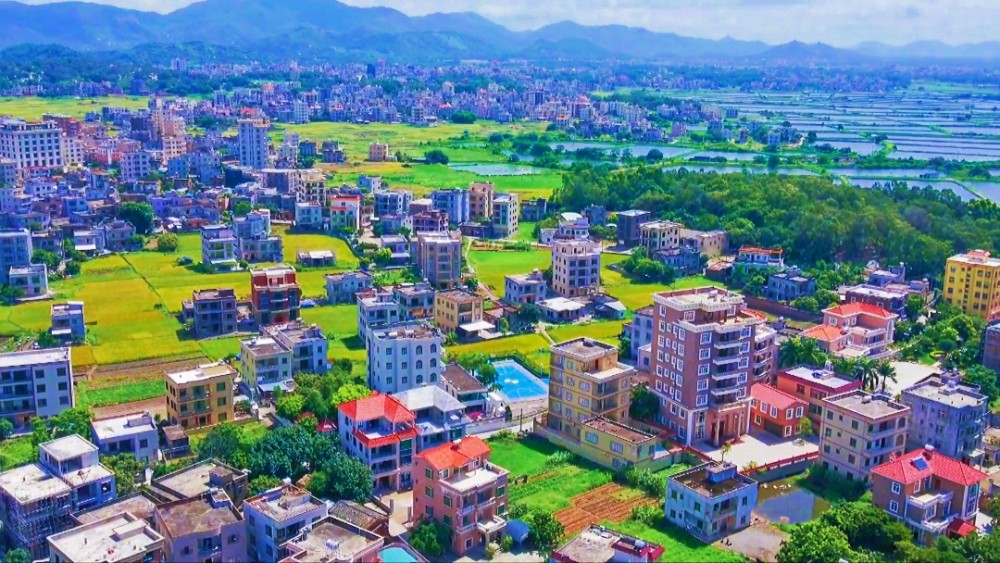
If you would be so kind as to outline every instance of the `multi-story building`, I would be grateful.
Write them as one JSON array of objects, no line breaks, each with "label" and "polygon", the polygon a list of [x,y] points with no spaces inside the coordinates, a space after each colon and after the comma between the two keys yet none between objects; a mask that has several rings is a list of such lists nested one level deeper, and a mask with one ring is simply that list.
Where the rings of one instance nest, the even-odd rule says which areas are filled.
[{"label": "multi-story building", "polygon": [[27,122],[19,120],[7,119],[0,121],[0,158],[8,159],[14,162],[19,170],[37,168],[62,168],[65,164],[63,144],[63,135],[57,124],[53,121],[37,122]]},{"label": "multi-story building", "polygon": [[71,352],[71,348],[56,348],[25,351],[0,354],[0,382],[4,387],[0,399],[0,417],[7,419],[16,427],[20,427],[28,423],[32,417],[49,418],[75,406]]},{"label": "multi-story building", "polygon": [[393,159],[392,158],[389,144],[387,143],[374,142],[369,145],[369,153],[368,160],[371,162],[387,162]]},{"label": "multi-story building", "polygon": [[325,275],[327,299],[330,304],[342,304],[349,303],[354,304],[357,300],[357,293],[370,290],[372,286],[372,276],[366,272],[361,271],[343,272],[342,273]]},{"label": "multi-story building", "polygon": [[707,231],[701,231],[685,228],[681,228],[679,232],[679,239],[682,246],[688,246],[698,251],[701,256],[712,258],[719,256],[727,252],[729,248],[729,237],[728,232],[723,230]]},{"label": "multi-story building", "polygon": [[412,192],[403,190],[373,190],[374,208],[374,216],[379,218],[390,215],[406,215],[413,198]]},{"label": "multi-story building", "polygon": [[96,419],[91,422],[91,427],[94,443],[103,455],[131,454],[141,463],[148,465],[154,464],[159,460],[157,455],[159,443],[158,427],[152,415],[147,412],[136,412],[129,414],[106,418]]},{"label": "multi-story building", "polygon": [[630,356],[635,362],[637,367],[643,371],[649,372],[650,368],[649,356],[653,339],[653,323],[655,307],[651,305],[636,310],[631,321],[623,325],[623,332],[628,335],[630,342]]},{"label": "multi-story building", "polygon": [[96,227],[96,230],[101,231],[104,244],[104,249],[111,252],[123,252],[133,248],[133,242],[132,237],[136,235],[136,230],[134,226],[127,221],[121,220],[112,220],[104,222]]},{"label": "multi-story building", "polygon": [[519,227],[519,219],[520,213],[518,195],[513,193],[505,193],[496,195],[493,201],[493,215],[491,216],[492,234],[494,238],[510,238],[516,235]]},{"label": "multi-story building", "polygon": [[323,213],[324,207],[319,202],[296,202],[295,207],[295,226],[300,229],[307,230],[324,230],[326,223]]},{"label": "multi-story building", "polygon": [[0,230],[0,285],[8,284],[10,271],[13,268],[19,268],[29,266],[33,250],[31,233],[26,229],[10,229],[8,230]]},{"label": "multi-story building", "polygon": [[824,406],[823,401],[827,396],[838,395],[862,388],[862,381],[855,379],[847,379],[838,375],[829,367],[799,366],[778,371],[775,380],[775,387],[782,392],[807,402],[806,414],[813,424],[814,431],[818,432],[820,428],[824,414]]},{"label": "multi-story building", "polygon": [[[386,545],[385,538],[380,534],[373,532],[351,520],[345,520],[332,514],[312,524],[311,529],[305,529],[281,546],[287,554],[282,563],[338,562],[357,563],[379,560],[381,551]],[[412,549],[403,549],[401,543],[399,548],[406,552],[411,553]],[[414,561],[421,561],[414,554]]]},{"label": "multi-story building", "polygon": [[400,305],[391,291],[371,290],[358,295],[358,329],[360,338],[367,343],[373,329],[382,325],[393,324],[412,319],[406,318]]},{"label": "multi-story building", "polygon": [[548,215],[548,200],[541,197],[527,199],[521,202],[521,220],[533,222],[540,221]]},{"label": "multi-story building", "polygon": [[986,330],[984,334],[983,341],[984,348],[983,353],[983,365],[988,368],[1000,374],[1000,321],[990,325]]},{"label": "multi-story building", "polygon": [[23,267],[11,267],[8,272],[8,276],[7,284],[12,287],[21,290],[21,293],[24,298],[34,298],[48,295],[48,267],[44,264],[31,264]]},{"label": "multi-story building", "polygon": [[765,293],[768,299],[779,301],[792,301],[801,297],[807,297],[813,295],[816,291],[816,285],[815,278],[804,275],[796,268],[792,268],[787,271],[774,274],[768,277],[767,281],[767,285]]},{"label": "multi-story building", "polygon": [[327,503],[313,497],[309,492],[293,485],[285,484],[245,500],[243,504],[243,513],[247,528],[249,559],[263,563],[275,563],[285,557],[286,552],[282,544],[296,537],[304,528],[308,528],[328,515]]},{"label": "multi-story building", "polygon": [[305,372],[319,374],[325,373],[328,369],[328,339],[319,326],[315,324],[308,324],[300,320],[279,325],[271,325],[263,328],[264,334],[270,337],[278,344],[291,352],[291,365],[292,373]]},{"label": "multi-story building", "polygon": [[467,427],[471,420],[465,413],[465,405],[446,391],[441,385],[426,385],[392,395],[398,401],[417,416],[415,424],[419,432],[416,445],[418,452],[446,442],[458,440],[465,436]]},{"label": "multi-story building", "polygon": [[763,315],[748,308],[742,295],[714,287],[703,287],[655,294],[654,336],[650,356],[653,389],[663,402],[662,422],[677,433],[678,438],[684,445],[703,440],[716,445],[747,433],[749,424],[749,390],[751,383],[751,365],[760,353],[754,349],[758,332],[767,320]]},{"label": "multi-story building", "polygon": [[412,228],[412,232],[417,234],[428,232],[434,233],[447,231],[448,227],[448,217],[445,212],[434,210],[417,213],[410,217],[410,221]]},{"label": "multi-story building", "polygon": [[506,528],[508,471],[489,462],[490,447],[479,437],[465,437],[459,441],[444,444],[418,454],[414,462],[414,519],[424,519],[439,522],[451,530],[451,550],[460,556],[477,547],[484,547],[501,539]]},{"label": "multi-story building", "polygon": [[48,561],[55,563],[92,563],[96,561],[107,563],[131,563],[135,562],[158,563],[164,561],[164,538],[152,528],[149,523],[137,516],[124,512],[96,521],[84,524],[48,537]]},{"label": "multi-story building", "polygon": [[338,429],[341,443],[347,453],[369,465],[376,487],[385,487],[397,490],[408,488],[412,485],[411,470],[418,432],[415,414],[390,395],[376,393],[371,396],[338,405]]},{"label": "multi-story building", "polygon": [[231,268],[237,264],[237,239],[232,229],[228,225],[218,224],[214,225],[207,225],[201,228],[202,262],[216,267]]},{"label": "multi-story building", "polygon": [[805,400],[784,392],[765,383],[754,383],[751,388],[751,425],[755,428],[764,430],[781,437],[790,437],[799,435],[801,422],[807,407]]},{"label": "multi-story building", "polygon": [[234,468],[214,459],[208,459],[154,479],[146,492],[156,497],[159,502],[170,502],[183,499],[198,498],[214,490],[222,490],[234,503],[239,504],[247,496],[249,488],[249,474],[244,470]]},{"label": "multi-story building", "polygon": [[555,292],[564,297],[576,297],[596,294],[600,287],[601,246],[594,240],[557,240],[553,242],[551,254],[552,262],[552,287]]},{"label": "multi-story building", "polygon": [[641,240],[641,225],[651,220],[651,212],[642,210],[628,210],[617,213],[617,236],[619,244],[628,247],[633,247],[639,244]]},{"label": "multi-story building", "polygon": [[777,370],[779,347],[777,343],[778,332],[767,324],[759,325],[755,334],[753,366],[753,382],[759,382],[772,383]]},{"label": "multi-story building", "polygon": [[240,119],[237,123],[237,134],[238,154],[240,165],[257,170],[268,168],[270,164],[270,156],[268,132],[269,125],[266,119],[258,118],[251,119]]},{"label": "multi-story building", "polygon": [[756,508],[758,497],[758,482],[739,473],[735,464],[712,461],[680,473],[669,478],[666,493],[665,511],[667,520],[703,541],[712,542],[722,537],[748,527],[751,522],[751,513]]},{"label": "multi-story building", "polygon": [[276,389],[284,391],[289,391],[293,389],[292,378],[292,352],[279,344],[272,338],[267,336],[260,336],[241,341],[241,372],[243,383],[249,396],[256,399],[263,397],[271,397]]},{"label": "multi-story building", "polygon": [[273,266],[250,270],[251,282],[251,308],[254,320],[258,326],[286,323],[299,319],[300,309],[302,292],[298,283],[295,269],[289,265],[280,264]]},{"label": "multi-story building", "polygon": [[536,269],[531,274],[525,274],[509,275],[505,276],[505,284],[504,301],[514,306],[520,306],[526,304],[536,304],[544,300],[547,295],[547,282],[544,276],[540,270]]},{"label": "multi-story building", "polygon": [[490,219],[493,214],[493,206],[495,189],[493,182],[472,182],[469,188],[470,215],[473,220],[477,220]]},{"label": "multi-story building", "polygon": [[392,294],[401,309],[403,318],[408,320],[421,319],[432,320],[434,315],[434,306],[437,291],[428,283],[418,282],[420,283],[406,283],[393,286]]},{"label": "multi-story building", "polygon": [[552,552],[549,560],[558,563],[615,563],[626,560],[630,563],[651,563],[661,560],[666,550],[661,546],[644,540],[623,534],[596,524],[590,524],[589,526],[560,547]]},{"label": "multi-story building", "polygon": [[238,259],[247,262],[280,262],[283,257],[283,238],[272,234],[270,211],[265,209],[252,211],[244,217],[236,218],[233,224],[237,240],[236,250]]},{"label": "multi-story building", "polygon": [[683,225],[668,221],[652,221],[640,225],[640,245],[648,250],[649,256],[653,256],[658,251],[678,248],[680,244],[679,232]]},{"label": "multi-story building", "polygon": [[767,248],[748,246],[743,246],[739,248],[736,259],[734,263],[734,268],[784,268],[783,249]]},{"label": "multi-story building", "polygon": [[599,465],[618,471],[623,471],[631,468],[648,469],[666,454],[661,445],[663,437],[599,416],[582,421],[581,426],[583,439],[578,443],[578,453],[584,458]]},{"label": "multi-story building", "polygon": [[247,526],[242,516],[226,493],[221,490],[214,490],[195,497],[178,500],[161,505],[154,511],[154,528],[164,536],[165,561],[181,563],[239,563],[248,560]]},{"label": "multi-story building", "polygon": [[335,196],[330,198],[329,207],[330,221],[329,226],[335,233],[336,231],[355,233],[361,231],[364,222],[362,214],[362,198],[359,196]]},{"label": "multi-story building", "polygon": [[906,441],[907,449],[915,450],[931,444],[940,454],[969,463],[979,464],[984,453],[981,446],[987,423],[988,397],[981,393],[978,386],[964,383],[958,371],[951,371],[927,378],[902,391],[901,402],[911,408],[910,426]]},{"label": "multi-story building", "polygon": [[947,532],[966,527],[974,532],[978,510],[981,484],[988,479],[988,475],[971,466],[951,458],[937,451],[932,446],[912,450],[873,468],[871,472],[872,502],[905,524],[915,533],[917,543],[926,546],[932,545]]},{"label": "multi-story building", "polygon": [[440,330],[423,321],[412,321],[373,327],[369,332],[366,344],[368,363],[368,386],[372,389],[385,393],[394,393],[429,384],[436,384],[443,367],[444,337]]},{"label": "multi-story building", "polygon": [[829,308],[824,310],[824,321],[822,325],[818,325],[802,332],[801,337],[815,340],[821,349],[836,356],[849,358],[866,357],[877,359],[891,357],[894,353],[889,346],[893,343],[895,325],[898,315],[884,309],[863,303],[849,303]]},{"label": "multi-story building", "polygon": [[195,337],[199,339],[224,335],[238,332],[237,301],[235,290],[231,288],[223,288],[221,289],[207,289],[194,291],[190,302],[184,304],[185,311],[192,322]]},{"label": "multi-story building", "polygon": [[616,421],[623,421],[627,418],[635,369],[618,362],[618,347],[588,338],[578,338],[553,345],[551,349],[548,426],[554,430],[578,442],[582,440],[582,430],[585,422],[595,417],[602,417]]},{"label": "multi-story building", "polygon": [[462,243],[460,237],[456,238],[445,232],[429,233],[420,233],[416,238],[415,245],[415,266],[420,275],[436,288],[451,288],[461,283],[461,263]]},{"label": "multi-story building", "polygon": [[150,153],[140,147],[132,148],[121,153],[119,161],[120,169],[120,176],[122,181],[128,183],[136,182],[149,176],[151,172]]},{"label": "multi-story building", "polygon": [[55,337],[62,340],[79,342],[84,340],[86,336],[84,305],[83,301],[71,301],[64,303],[53,304],[50,309],[51,328],[50,333]]},{"label": "multi-story building", "polygon": [[983,250],[972,250],[967,253],[955,255],[948,259],[945,267],[942,297],[948,302],[966,313],[987,319],[991,312],[1000,308],[1000,260],[991,256],[990,252]]},{"label": "multi-story building", "polygon": [[173,424],[178,424],[185,429],[194,429],[230,421],[234,419],[233,384],[236,371],[224,362],[219,362],[212,364],[205,364],[189,370],[165,374],[167,419]]},{"label": "multi-story building", "polygon": [[844,292],[845,303],[864,303],[887,310],[901,316],[905,316],[905,307],[909,292],[867,284],[863,284],[847,288]]},{"label": "multi-story building", "polygon": [[73,527],[71,513],[98,506],[114,499],[116,495],[115,474],[99,463],[97,447],[75,434],[39,444],[39,461],[0,473],[0,521],[8,548],[23,548],[31,553],[34,560],[47,556],[47,537]]},{"label": "multi-story building", "polygon": [[390,250],[390,258],[385,267],[407,267],[412,263],[413,259],[410,242],[405,236],[399,235],[384,235],[378,238],[378,247]]},{"label": "multi-story building", "polygon": [[436,190],[430,195],[434,209],[447,213],[450,224],[458,225],[467,222],[471,219],[470,204],[470,196],[469,191],[459,188],[451,188],[447,189]]},{"label": "multi-story building", "polygon": [[465,413],[487,413],[488,407],[487,397],[489,390],[481,382],[461,366],[455,363],[451,363],[446,366],[441,375],[441,387],[464,406]]},{"label": "multi-story building", "polygon": [[461,326],[479,322],[483,320],[483,297],[463,289],[454,289],[436,293],[434,305],[434,322],[444,332],[458,331]]},{"label": "multi-story building", "polygon": [[909,419],[911,412],[909,407],[893,400],[886,394],[881,392],[873,394],[858,390],[827,397],[824,401],[824,413],[820,435],[820,450],[818,462],[824,467],[848,479],[857,479],[867,482],[872,468],[904,452]]}]

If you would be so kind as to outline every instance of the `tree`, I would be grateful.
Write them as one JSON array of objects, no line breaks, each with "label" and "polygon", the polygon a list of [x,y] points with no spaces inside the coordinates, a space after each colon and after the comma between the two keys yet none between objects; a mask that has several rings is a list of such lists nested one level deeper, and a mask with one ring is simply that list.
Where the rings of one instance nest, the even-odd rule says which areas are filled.
[{"label": "tree", "polygon": [[650,162],[656,162],[662,160],[664,156],[662,152],[658,149],[654,149],[649,150],[646,156],[646,160]]},{"label": "tree", "polygon": [[420,523],[410,534],[408,540],[412,547],[431,559],[440,558],[451,545],[451,538],[452,532],[450,528],[442,524],[432,520],[428,520]]},{"label": "tree", "polygon": [[720,457],[722,462],[725,462],[725,458],[731,450],[733,445],[727,442],[723,443],[720,449]]},{"label": "tree", "polygon": [[79,274],[81,270],[81,264],[77,261],[73,261],[66,263],[64,270],[65,274],[72,276],[80,275]]},{"label": "tree", "polygon": [[338,406],[344,403],[370,396],[373,391],[364,385],[356,383],[349,383],[340,387],[333,395],[331,401],[334,406]]},{"label": "tree", "polygon": [[439,149],[435,149],[425,153],[425,159],[428,164],[442,164],[447,165],[449,162],[449,158],[446,153]]},{"label": "tree", "polygon": [[247,201],[238,201],[234,203],[232,211],[233,215],[237,217],[243,217],[249,214],[252,210],[252,205]]},{"label": "tree", "polygon": [[32,254],[31,259],[31,263],[38,264],[45,264],[50,272],[54,272],[57,270],[61,260],[54,252],[42,249],[36,249]]},{"label": "tree", "polygon": [[45,423],[50,430],[52,439],[58,438],[71,435],[89,436],[91,431],[91,425],[92,415],[87,408],[80,407],[66,410],[46,420]]},{"label": "tree", "polygon": [[291,425],[278,428],[269,432],[259,441],[250,447],[247,468],[253,476],[268,475],[280,478],[297,479],[319,467],[338,446],[334,437],[313,432],[301,425]]},{"label": "tree", "polygon": [[157,242],[157,250],[161,252],[175,252],[179,246],[179,239],[176,234],[167,232],[159,235],[156,240]]},{"label": "tree", "polygon": [[14,424],[4,417],[3,419],[0,419],[0,441],[8,439],[12,435],[14,428]]},{"label": "tree", "polygon": [[903,523],[869,502],[856,501],[854,502],[839,502],[822,515],[821,521],[838,529],[844,533],[850,545],[856,549],[860,547],[871,550],[887,553],[895,552],[897,542],[910,541],[911,533]]},{"label": "tree", "polygon": [[537,323],[541,317],[541,310],[535,303],[524,303],[519,309],[517,314],[520,321],[527,324]]},{"label": "tree", "polygon": [[139,463],[132,454],[124,453],[119,455],[101,457],[101,463],[107,467],[115,474],[116,482],[116,492],[119,497],[130,494],[136,490],[136,478],[143,469],[143,465]]},{"label": "tree", "polygon": [[[451,119],[452,123],[459,124],[471,124],[475,123],[476,119],[476,115],[472,112],[464,111],[456,111],[451,115]],[[490,138],[492,139],[492,134]],[[501,140],[502,142],[502,135]]]},{"label": "tree", "polygon": [[655,394],[648,389],[645,385],[636,385],[631,392],[631,402],[629,410],[629,414],[632,418],[643,421],[651,421],[655,418],[659,411],[660,404],[658,399]]},{"label": "tree", "polygon": [[151,204],[144,202],[124,202],[119,207],[118,218],[127,221],[135,228],[137,233],[142,234],[147,234],[151,232],[153,228],[155,215]]},{"label": "tree", "polygon": [[196,450],[200,460],[215,459],[231,464],[236,457],[241,448],[241,437],[242,433],[239,427],[232,423],[223,423],[212,428]]},{"label": "tree", "polygon": [[282,480],[276,477],[268,475],[260,475],[253,478],[249,483],[249,495],[254,496],[258,495],[271,489],[282,485]]},{"label": "tree", "polygon": [[22,548],[16,548],[6,553],[4,559],[5,563],[31,563],[33,560],[31,553]]},{"label": "tree", "polygon": [[6,305],[12,305],[19,299],[23,297],[25,293],[23,289],[6,285],[0,285],[0,302]]},{"label": "tree", "polygon": [[989,398],[989,402],[991,403],[1000,397],[1000,385],[998,385],[997,374],[988,368],[981,365],[973,365],[967,369],[964,377],[964,381],[971,384],[979,386],[981,392]]},{"label": "tree", "polygon": [[790,338],[781,344],[779,351],[779,363],[780,367],[787,367],[803,365],[819,367],[825,365],[828,357],[813,339],[808,339],[797,336]]},{"label": "tree", "polygon": [[304,409],[304,397],[297,392],[284,394],[276,399],[276,411],[278,415],[287,420],[295,421],[301,415]]},{"label": "tree", "polygon": [[800,434],[804,439],[814,434],[814,426],[811,419],[807,416],[803,416],[800,420],[799,426],[799,430]]},{"label": "tree", "polygon": [[908,296],[905,302],[904,308],[907,319],[916,320],[921,316],[926,305],[922,296],[918,294],[914,293]]},{"label": "tree", "polygon": [[314,473],[308,485],[309,490],[317,496],[334,500],[352,500],[358,502],[366,502],[373,495],[373,480],[370,467],[360,460],[339,452],[333,452],[323,464],[320,470]]},{"label": "tree", "polygon": [[815,520],[797,525],[792,531],[789,539],[783,542],[780,550],[777,555],[777,563],[809,563],[832,562],[848,559],[852,553],[850,545],[845,534],[834,526]]},{"label": "tree", "polygon": [[477,292],[479,285],[479,280],[474,276],[469,276],[464,280],[464,284],[466,288],[471,292]]},{"label": "tree", "polygon": [[897,376],[896,371],[891,362],[887,361],[880,361],[875,366],[876,376],[881,380],[881,388],[884,390],[888,381],[897,382]]},{"label": "tree", "polygon": [[791,306],[800,310],[814,313],[819,311],[820,307],[818,302],[813,296],[807,296],[803,297],[799,297],[791,302]]},{"label": "tree", "polygon": [[549,554],[557,545],[560,540],[565,534],[565,528],[554,516],[552,512],[548,511],[535,511],[528,516],[527,521],[531,528],[530,535],[536,549],[543,554]]}]

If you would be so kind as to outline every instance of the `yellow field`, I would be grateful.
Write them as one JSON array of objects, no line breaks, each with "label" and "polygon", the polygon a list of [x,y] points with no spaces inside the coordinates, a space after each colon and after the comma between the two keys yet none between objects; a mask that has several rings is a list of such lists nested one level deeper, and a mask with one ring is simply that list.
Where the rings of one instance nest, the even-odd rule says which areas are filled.
[{"label": "yellow field", "polygon": [[109,97],[83,98],[62,97],[56,98],[22,97],[12,98],[0,98],[0,116],[6,115],[27,120],[34,120],[39,119],[46,113],[69,115],[78,118],[83,118],[87,112],[100,112],[102,107],[108,106],[138,109],[148,107],[148,98],[144,97],[124,96],[107,96]]}]

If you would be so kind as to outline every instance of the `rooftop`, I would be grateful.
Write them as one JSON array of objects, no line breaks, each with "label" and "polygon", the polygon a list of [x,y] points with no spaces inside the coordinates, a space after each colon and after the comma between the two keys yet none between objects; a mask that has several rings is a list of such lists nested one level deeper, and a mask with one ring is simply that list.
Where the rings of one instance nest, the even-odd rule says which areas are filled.
[{"label": "rooftop", "polygon": [[552,345],[551,351],[568,355],[584,361],[596,359],[606,356],[613,353],[617,355],[618,351],[617,347],[611,345],[591,338],[582,337]]},{"label": "rooftop", "polygon": [[222,361],[212,364],[205,364],[193,369],[177,372],[167,373],[166,377],[175,384],[180,385],[202,382],[221,377],[233,377],[236,372],[232,367]]},{"label": "rooftop", "polygon": [[242,347],[251,355],[255,357],[272,356],[280,354],[288,353],[290,352],[277,343],[273,338],[259,336],[254,338],[242,341]]},{"label": "rooftop", "polygon": [[849,392],[831,396],[824,399],[825,403],[853,413],[869,420],[875,420],[907,413],[910,409],[905,405],[892,400],[887,394],[879,393],[870,393],[857,389]]},{"label": "rooftop", "polygon": [[757,400],[758,403],[764,403],[782,410],[798,406],[802,406],[806,403],[803,400],[764,383],[756,383],[752,385],[750,393],[752,398]]},{"label": "rooftop", "polygon": [[64,363],[70,362],[70,348],[56,348],[52,349],[31,350],[20,352],[13,352],[0,354],[0,369],[34,366],[43,364]]},{"label": "rooftop", "polygon": [[665,292],[654,294],[654,301],[659,304],[665,305],[674,309],[686,311],[700,309],[713,310],[726,310],[734,307],[739,308],[745,306],[745,299],[743,295],[713,286],[705,286],[697,288]]},{"label": "rooftop", "polygon": [[113,563],[121,561],[136,561],[142,553],[162,547],[164,540],[146,521],[141,518],[126,512],[95,521],[49,536],[48,543],[72,561]]},{"label": "rooftop", "polygon": [[173,538],[196,535],[209,534],[217,534],[223,526],[234,524],[243,520],[242,516],[237,512],[229,498],[224,492],[218,490],[191,498],[182,499],[158,507],[156,512],[163,525],[163,533]]},{"label": "rooftop", "polygon": [[376,393],[370,396],[338,405],[338,410],[355,422],[361,422],[382,419],[386,419],[393,423],[414,422],[416,418],[415,414],[404,406],[400,401],[390,395]]},{"label": "rooftop", "polygon": [[597,417],[586,420],[582,424],[585,426],[617,437],[628,442],[635,443],[640,443],[652,440],[658,440],[655,435],[625,425],[602,417]]},{"label": "rooftop", "polygon": [[182,498],[189,498],[196,497],[205,493],[215,486],[222,486],[222,483],[213,483],[213,476],[225,483],[246,475],[243,471],[233,468],[213,459],[204,461],[153,480],[155,486]]},{"label": "rooftop", "polygon": [[830,368],[820,368],[808,366],[798,366],[798,367],[787,369],[779,372],[779,377],[786,375],[813,387],[822,387],[831,391],[837,392],[847,390],[852,387],[858,389],[861,385],[859,381],[845,378],[838,375]]},{"label": "rooftop", "polygon": [[441,376],[451,387],[454,387],[457,393],[470,393],[479,392],[483,393],[487,392],[487,388],[464,368],[456,363],[453,363],[446,366]]},{"label": "rooftop", "polygon": [[205,301],[223,299],[236,299],[235,289],[230,288],[226,288],[222,289],[207,289],[197,290],[193,292],[193,301]]},{"label": "rooftop", "polygon": [[451,301],[460,304],[473,303],[482,301],[482,297],[463,289],[453,289],[451,290],[443,291],[437,293],[437,297],[443,300]]},{"label": "rooftop", "polygon": [[45,451],[51,458],[60,461],[76,458],[98,450],[97,446],[87,440],[76,434],[72,434],[43,443],[38,446]]},{"label": "rooftop", "polygon": [[926,379],[902,391],[904,402],[908,396],[920,397],[944,405],[956,408],[985,407],[987,400],[986,396],[981,393],[978,386],[963,383],[959,374],[952,375],[937,375]]},{"label": "rooftop", "polygon": [[371,279],[371,275],[365,272],[359,271],[350,271],[348,272],[344,272],[331,274],[327,274],[323,277],[327,280],[335,282],[350,278],[364,278]]},{"label": "rooftop", "polygon": [[33,463],[9,470],[0,474],[0,488],[8,495],[21,503],[28,503],[61,495],[68,495],[71,489],[64,481],[37,463]]},{"label": "rooftop", "polygon": [[125,437],[148,432],[157,432],[157,426],[151,414],[144,412],[139,412],[116,417],[92,420],[91,426],[94,433],[99,441]]},{"label": "rooftop", "polygon": [[101,506],[82,512],[74,514],[73,518],[82,525],[106,519],[120,514],[129,513],[151,522],[158,502],[147,493],[143,491],[118,498]]},{"label": "rooftop", "polygon": [[316,499],[307,491],[293,485],[283,485],[246,500],[244,510],[249,507],[276,522],[280,522],[300,516],[314,510],[326,506],[321,500]]},{"label": "rooftop", "polygon": [[658,561],[664,554],[664,547],[650,543],[640,539],[624,535],[595,524],[591,525],[553,552],[551,559],[556,562],[603,563],[620,560]]},{"label": "rooftop", "polygon": [[303,531],[282,546],[290,552],[286,560],[305,563],[336,561],[351,561],[360,560],[359,555],[374,544],[380,544],[384,541],[381,536],[353,525],[334,516],[328,516],[312,524],[311,531]]},{"label": "rooftop", "polygon": [[865,303],[858,302],[854,302],[826,309],[823,311],[824,315],[842,316],[866,315],[873,316],[885,319],[894,319],[899,317],[896,314],[877,306]]},{"label": "rooftop", "polygon": [[474,459],[481,458],[488,458],[491,449],[480,437],[466,436],[461,439],[440,445],[419,453],[417,457],[424,459],[430,467],[436,470],[461,468]]},{"label": "rooftop", "polygon": [[566,311],[576,311],[585,308],[585,305],[580,301],[563,297],[556,297],[539,302],[537,306],[559,312]]},{"label": "rooftop", "polygon": [[[434,407],[443,412],[464,411],[464,405],[440,387],[435,385],[426,385],[394,394],[393,397],[409,410],[415,412]],[[454,422],[459,422],[459,416]]]},{"label": "rooftop", "polygon": [[676,475],[670,478],[670,482],[676,482],[688,488],[705,497],[714,498],[726,495],[747,487],[757,487],[757,482],[750,478],[738,473],[734,464],[712,461]]},{"label": "rooftop", "polygon": [[948,259],[949,262],[959,262],[968,265],[986,265],[992,267],[1000,267],[1000,259],[993,258],[990,252],[983,250],[972,250],[965,254],[957,254]]},{"label": "rooftop", "polygon": [[442,338],[440,331],[428,323],[421,321],[414,321],[412,322],[396,323],[379,327],[371,332],[372,336],[378,340],[395,340],[412,339],[435,338]]},{"label": "rooftop", "polygon": [[980,471],[969,465],[936,452],[931,446],[906,453],[871,469],[871,474],[880,476],[899,483],[910,484],[930,476],[936,477],[942,480],[967,486],[978,484],[988,478],[987,474]]}]

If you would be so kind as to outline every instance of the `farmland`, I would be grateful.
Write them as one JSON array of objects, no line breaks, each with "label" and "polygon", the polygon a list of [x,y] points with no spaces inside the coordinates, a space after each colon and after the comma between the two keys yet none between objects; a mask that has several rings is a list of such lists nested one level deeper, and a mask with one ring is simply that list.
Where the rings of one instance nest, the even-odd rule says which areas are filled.
[{"label": "farmland", "polygon": [[102,107],[106,106],[139,109],[148,107],[148,101],[147,97],[127,96],[108,96],[84,99],[68,97],[52,98],[24,97],[12,98],[5,97],[0,98],[0,115],[6,115],[27,120],[33,120],[40,119],[46,113],[67,115],[72,117],[83,118],[87,112],[100,112]]}]

